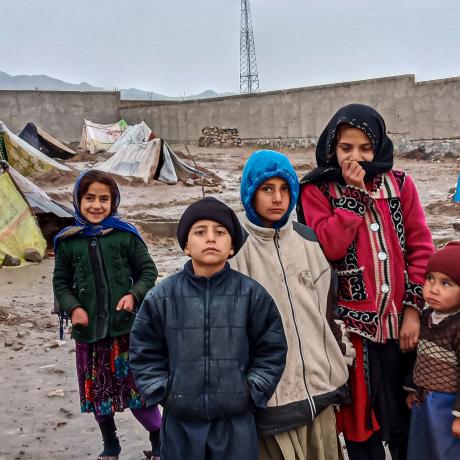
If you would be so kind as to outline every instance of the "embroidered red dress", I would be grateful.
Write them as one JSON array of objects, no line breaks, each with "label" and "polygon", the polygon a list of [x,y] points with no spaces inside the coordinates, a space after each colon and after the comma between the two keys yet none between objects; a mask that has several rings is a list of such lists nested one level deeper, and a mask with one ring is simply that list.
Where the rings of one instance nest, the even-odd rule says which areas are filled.
[{"label": "embroidered red dress", "polygon": [[305,221],[316,233],[326,256],[338,272],[339,282],[339,314],[351,332],[352,340],[357,350],[357,358],[350,380],[353,397],[353,405],[341,409],[338,415],[338,426],[348,440],[364,441],[379,427],[367,396],[366,367],[362,337],[381,344],[399,337],[399,328],[403,312],[406,307],[412,307],[421,311],[424,305],[422,290],[426,263],[433,250],[432,240],[415,186],[411,178],[402,171],[393,170],[386,173],[376,175],[365,191],[352,186],[331,182],[308,184],[303,187],[301,199]]}]

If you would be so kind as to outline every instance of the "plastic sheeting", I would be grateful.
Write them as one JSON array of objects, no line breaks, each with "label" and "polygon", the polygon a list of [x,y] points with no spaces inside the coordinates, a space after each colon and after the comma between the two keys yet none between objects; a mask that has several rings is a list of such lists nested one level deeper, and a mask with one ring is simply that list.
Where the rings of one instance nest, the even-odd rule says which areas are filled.
[{"label": "plastic sheeting", "polygon": [[160,138],[149,140],[151,133],[150,128],[143,122],[129,127],[113,146],[109,149],[109,153],[113,153],[113,156],[104,162],[98,163],[93,168],[126,177],[134,177],[139,178],[148,183],[155,178],[168,184],[175,184],[179,179],[185,182],[188,178],[193,177],[206,176],[206,174],[191,167],[182,162],[174,153],[170,147]]},{"label": "plastic sheeting", "polygon": [[119,122],[112,124],[100,124],[94,123],[88,120],[84,120],[84,124],[80,144],[81,149],[88,151],[92,154],[96,154],[97,152],[106,151],[119,139],[128,126],[125,120],[121,119]]},{"label": "plastic sheeting", "polygon": [[36,172],[41,172],[55,169],[63,171],[71,171],[71,169],[50,158],[11,132],[4,123],[0,121],[0,133],[3,137],[4,149],[6,153],[6,159],[9,163],[12,166],[22,174],[26,176]]},{"label": "plastic sheeting", "polygon": [[36,214],[47,213],[51,213],[58,217],[65,218],[74,218],[73,214],[70,209],[68,209],[57,203],[52,199],[39,187],[22,175],[11,166],[9,166],[8,171],[15,183],[24,195],[33,211]]},{"label": "plastic sheeting", "polygon": [[28,122],[18,135],[22,139],[35,148],[49,157],[52,158],[68,159],[77,153],[52,136],[48,133],[38,127],[33,122]]},{"label": "plastic sheeting", "polygon": [[24,260],[24,253],[26,248],[34,248],[43,256],[46,248],[46,242],[35,219],[29,206],[19,192],[12,180],[8,172],[0,172],[0,265],[2,265],[5,253]]}]

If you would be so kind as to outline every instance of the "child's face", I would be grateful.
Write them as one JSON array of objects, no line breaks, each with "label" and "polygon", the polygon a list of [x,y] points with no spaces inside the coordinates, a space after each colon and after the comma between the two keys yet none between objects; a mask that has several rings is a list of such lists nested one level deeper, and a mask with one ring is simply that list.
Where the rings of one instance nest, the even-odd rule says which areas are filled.
[{"label": "child's face", "polygon": [[215,267],[219,268],[223,266],[228,257],[234,254],[231,237],[227,229],[217,222],[210,220],[199,220],[193,224],[189,232],[187,242],[185,248],[185,254],[190,256],[195,264],[205,267]]},{"label": "child's face", "polygon": [[279,177],[273,177],[262,183],[258,188],[254,195],[253,202],[254,209],[266,227],[271,227],[285,215],[289,207],[290,201],[290,189],[288,183],[283,179]]},{"label": "child's face", "polygon": [[98,224],[110,215],[111,207],[111,191],[108,185],[97,182],[91,183],[86,192],[81,198],[80,211],[83,217],[93,224]]},{"label": "child's face", "polygon": [[439,272],[431,272],[427,274],[423,289],[423,296],[432,309],[444,313],[450,313],[454,312],[460,308],[460,286],[448,276]]},{"label": "child's face", "polygon": [[374,158],[373,147],[367,135],[361,130],[357,128],[344,126],[339,131],[336,153],[339,166],[342,167],[344,161],[366,161],[371,162]]}]

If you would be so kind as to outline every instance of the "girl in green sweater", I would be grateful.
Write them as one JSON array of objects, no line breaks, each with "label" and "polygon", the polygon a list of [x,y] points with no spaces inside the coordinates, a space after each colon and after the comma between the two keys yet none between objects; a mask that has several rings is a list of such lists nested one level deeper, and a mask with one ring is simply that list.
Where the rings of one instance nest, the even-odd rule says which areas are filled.
[{"label": "girl in green sweater", "polygon": [[100,428],[103,440],[103,450],[97,458],[101,460],[118,459],[121,448],[116,432],[114,413],[129,408],[144,427],[149,431],[153,455],[158,455],[161,417],[157,406],[145,408],[132,376],[128,360],[129,336],[135,315],[134,310],[142,301],[147,291],[154,285],[157,275],[156,267],[148,252],[147,246],[134,226],[118,217],[117,210],[120,199],[119,189],[112,177],[100,171],[90,170],[81,174],[74,187],[75,225],[62,230],[55,238],[55,249],[56,257],[53,281],[54,293],[61,309],[72,319],[72,336],[76,341],[76,362],[80,396],[81,412],[93,412]]}]

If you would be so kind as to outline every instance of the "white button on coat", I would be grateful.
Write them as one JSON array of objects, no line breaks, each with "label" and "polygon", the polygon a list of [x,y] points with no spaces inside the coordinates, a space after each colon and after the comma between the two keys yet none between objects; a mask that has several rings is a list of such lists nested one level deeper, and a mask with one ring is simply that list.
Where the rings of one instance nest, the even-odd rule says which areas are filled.
[{"label": "white button on coat", "polygon": [[382,261],[385,261],[387,258],[387,254],[384,252],[379,252],[377,255],[378,259]]},{"label": "white button on coat", "polygon": [[389,285],[384,283],[384,284],[381,285],[381,289],[380,287],[382,293],[387,293],[391,290],[390,289]]},{"label": "white button on coat", "polygon": [[374,232],[377,232],[380,228],[379,224],[375,222],[370,224],[370,230]]}]

